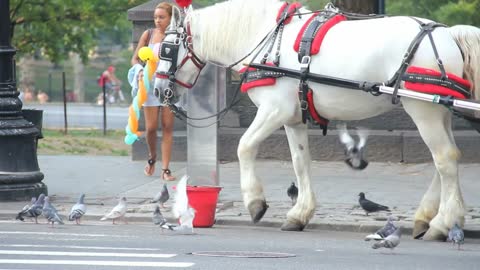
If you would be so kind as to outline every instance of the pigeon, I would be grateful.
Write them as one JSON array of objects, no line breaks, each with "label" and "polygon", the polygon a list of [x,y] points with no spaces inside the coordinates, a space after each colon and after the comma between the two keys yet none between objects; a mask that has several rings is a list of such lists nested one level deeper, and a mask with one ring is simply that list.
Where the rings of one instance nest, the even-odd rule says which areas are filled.
[{"label": "pigeon", "polygon": [[295,205],[297,200],[298,194],[298,188],[296,187],[295,182],[292,182],[290,186],[287,190],[287,195],[291,198],[292,202],[292,205]]},{"label": "pigeon", "polygon": [[48,221],[49,224],[51,221],[52,229],[53,227],[55,222],[56,222],[63,225],[64,223],[60,216],[59,216],[57,211],[55,207],[54,206],[50,204],[48,195],[47,197],[46,195],[42,211],[42,214]]},{"label": "pigeon", "polygon": [[160,207],[157,205],[153,214],[152,220],[155,225],[159,225],[162,229],[162,230],[165,229],[173,230],[174,226],[173,225],[168,223],[166,219],[162,214],[160,210]]},{"label": "pigeon", "polygon": [[374,233],[366,236],[365,239],[365,241],[376,240],[382,240],[394,232],[397,228],[393,223],[393,217],[391,216],[389,216],[386,224],[381,228]]},{"label": "pigeon", "polygon": [[187,191],[186,190],[187,186],[188,176],[184,175],[177,184],[175,198],[175,202],[173,206],[172,212],[175,218],[179,218],[179,226],[174,227],[173,229],[180,232],[185,233],[193,233],[193,220],[195,216],[195,210],[188,203]]},{"label": "pigeon", "polygon": [[380,247],[390,248],[392,252],[395,247],[399,245],[401,236],[401,227],[398,227],[392,234],[388,236],[384,239],[373,243],[372,248],[375,249],[382,248]]},{"label": "pigeon", "polygon": [[164,184],[161,191],[156,194],[156,195],[151,202],[153,203],[157,203],[157,202],[162,206],[160,207],[164,208],[164,204],[170,197],[168,189],[166,184]]},{"label": "pigeon", "polygon": [[29,213],[28,211],[32,205],[36,202],[36,198],[32,196],[30,204],[25,205],[21,211],[17,214],[16,219],[17,220],[24,221],[24,218],[22,217],[29,215]]},{"label": "pigeon", "polygon": [[340,142],[346,146],[345,153],[346,157],[345,159],[345,163],[355,170],[361,170],[365,169],[368,165],[368,161],[365,160],[363,156],[364,149],[368,136],[368,130],[361,128],[357,129],[356,132],[359,138],[358,144],[349,134],[346,128],[346,124],[340,124],[336,126],[339,131]]},{"label": "pigeon", "polygon": [[371,201],[365,198],[365,194],[362,192],[360,192],[359,195],[359,203],[362,209],[365,211],[367,216],[368,216],[368,214],[372,212],[385,211],[390,212],[389,208],[387,206],[381,205],[377,203]]},{"label": "pigeon", "polygon": [[38,216],[42,215],[43,207],[45,198],[45,194],[41,193],[35,202],[28,210],[28,217],[32,217],[35,219],[35,223],[38,224]]},{"label": "pigeon", "polygon": [[108,219],[112,219],[112,224],[115,224],[115,221],[120,218],[124,219],[125,223],[127,223],[124,217],[126,213],[127,207],[127,202],[126,204],[127,199],[124,197],[122,197],[119,201],[117,205],[107,214],[103,217],[102,216],[101,221],[104,221]]},{"label": "pigeon", "polygon": [[464,233],[460,226],[457,224],[459,223],[455,223],[453,227],[449,230],[447,240],[452,242],[454,246],[456,243],[458,246],[458,250],[460,250],[460,246],[464,243]]},{"label": "pigeon", "polygon": [[84,204],[84,200],[85,194],[81,194],[81,195],[76,204],[72,206],[68,219],[71,221],[75,220],[75,221],[77,225],[80,224],[80,220],[82,216],[86,213],[86,205]]}]

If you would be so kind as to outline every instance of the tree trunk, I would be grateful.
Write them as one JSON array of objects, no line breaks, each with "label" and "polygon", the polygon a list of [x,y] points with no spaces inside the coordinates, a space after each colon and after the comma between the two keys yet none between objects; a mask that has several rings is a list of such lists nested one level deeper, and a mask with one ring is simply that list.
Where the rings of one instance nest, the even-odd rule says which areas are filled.
[{"label": "tree trunk", "polygon": [[336,7],[337,7],[341,10],[349,12],[364,14],[372,14],[376,12],[376,8],[378,1],[379,0],[338,0],[334,1]]},{"label": "tree trunk", "polygon": [[75,101],[80,102],[84,102],[85,100],[85,81],[84,70],[84,66],[79,55],[75,53],[72,53],[72,63],[73,67],[74,85],[74,97]]}]

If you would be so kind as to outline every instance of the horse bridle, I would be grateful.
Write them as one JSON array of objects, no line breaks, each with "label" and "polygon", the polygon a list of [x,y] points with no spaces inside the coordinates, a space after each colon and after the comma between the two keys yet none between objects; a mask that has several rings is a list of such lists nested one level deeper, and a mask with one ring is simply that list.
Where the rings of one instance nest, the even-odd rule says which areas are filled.
[{"label": "horse bridle", "polygon": [[[155,94],[159,97],[163,96],[163,103],[170,106],[172,99],[175,99],[175,84],[178,84],[188,89],[192,88],[195,84],[200,74],[206,63],[200,60],[198,56],[194,53],[192,45],[192,36],[191,36],[189,24],[187,24],[187,31],[181,26],[176,27],[174,30],[169,30],[165,32],[165,36],[172,35],[176,35],[176,38],[172,41],[163,41],[160,49],[159,56],[160,59],[171,63],[169,70],[165,72],[156,72],[156,78],[165,79],[169,79],[168,86],[161,93],[159,89],[155,89]],[[197,69],[196,77],[192,83],[180,81],[176,77],[176,73],[189,61],[191,61]],[[186,49],[186,55],[177,66],[180,45]]]}]

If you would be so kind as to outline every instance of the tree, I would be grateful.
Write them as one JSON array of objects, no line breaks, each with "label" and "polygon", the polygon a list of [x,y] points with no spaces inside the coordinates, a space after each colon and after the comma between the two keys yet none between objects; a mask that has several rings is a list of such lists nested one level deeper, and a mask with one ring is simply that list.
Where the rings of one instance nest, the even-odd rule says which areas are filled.
[{"label": "tree", "polygon": [[371,14],[375,13],[375,11],[378,0],[335,0],[337,1],[333,1],[336,7],[337,7],[341,10],[343,10],[349,12],[364,14]]},{"label": "tree", "polygon": [[[88,53],[96,45],[99,30],[116,25],[118,21],[125,20],[127,10],[147,0],[111,0],[107,2],[103,0],[85,0],[81,1],[71,0],[37,0],[33,1],[19,0],[10,0],[10,16],[12,24],[12,43],[20,56],[24,54],[33,54],[38,51],[52,62],[56,63],[67,58],[70,52],[77,53],[85,63],[88,59]],[[129,34],[129,28],[123,30]]]},{"label": "tree", "polygon": [[426,18],[449,25],[465,24],[477,26],[480,26],[480,18],[477,14],[477,12],[480,8],[480,0],[400,0],[387,0],[386,3],[387,13],[394,15],[406,15]]}]

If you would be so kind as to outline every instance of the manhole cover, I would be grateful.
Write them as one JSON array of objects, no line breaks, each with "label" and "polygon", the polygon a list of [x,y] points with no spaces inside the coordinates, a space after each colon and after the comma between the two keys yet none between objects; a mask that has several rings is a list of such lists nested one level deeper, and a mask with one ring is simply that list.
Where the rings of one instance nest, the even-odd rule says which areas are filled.
[{"label": "manhole cover", "polygon": [[250,258],[279,258],[294,257],[297,255],[293,254],[286,253],[266,252],[262,252],[240,251],[201,251],[199,252],[192,252],[192,255],[202,256],[221,257],[227,257]]}]

